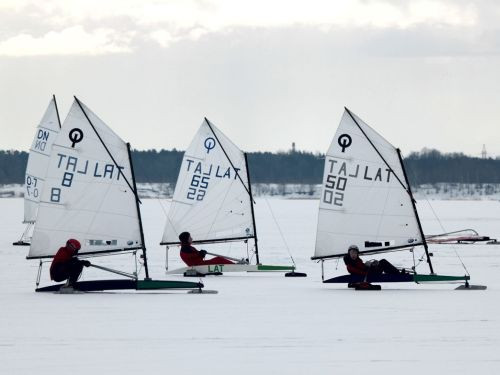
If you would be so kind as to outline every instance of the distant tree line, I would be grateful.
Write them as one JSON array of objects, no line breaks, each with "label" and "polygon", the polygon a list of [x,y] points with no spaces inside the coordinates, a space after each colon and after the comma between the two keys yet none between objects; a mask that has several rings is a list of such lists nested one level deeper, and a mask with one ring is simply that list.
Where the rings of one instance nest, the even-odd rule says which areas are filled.
[{"label": "distant tree line", "polygon": [[0,184],[19,183],[24,183],[25,173],[26,166],[28,158],[28,152],[10,151],[0,151]]},{"label": "distant tree line", "polygon": [[[424,150],[409,155],[405,160],[405,165],[412,185],[443,182],[458,183],[500,183],[500,159],[470,157],[460,153],[443,154],[436,150]],[[298,151],[289,152],[261,152],[249,153],[248,159],[252,183],[277,183],[320,184],[322,179],[324,160],[324,155]],[[174,150],[147,150],[143,151],[133,150],[132,155],[137,182],[176,182],[183,155],[183,151]],[[23,183],[28,156],[27,152],[11,151],[0,151],[0,184]]]},{"label": "distant tree line", "polygon": [[500,183],[500,159],[471,157],[467,156],[462,153],[441,153],[436,150],[429,150],[425,149],[420,152],[411,153],[405,160],[405,166],[412,185],[417,185],[431,183]]}]

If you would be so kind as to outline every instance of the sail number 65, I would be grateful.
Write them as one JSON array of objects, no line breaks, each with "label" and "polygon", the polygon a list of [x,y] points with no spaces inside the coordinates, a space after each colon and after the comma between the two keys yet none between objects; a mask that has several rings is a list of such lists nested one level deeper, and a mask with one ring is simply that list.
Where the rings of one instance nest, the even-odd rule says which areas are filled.
[{"label": "sail number 65", "polygon": [[208,176],[193,175],[191,182],[189,189],[188,187],[187,199],[200,201],[204,198],[210,177]]}]

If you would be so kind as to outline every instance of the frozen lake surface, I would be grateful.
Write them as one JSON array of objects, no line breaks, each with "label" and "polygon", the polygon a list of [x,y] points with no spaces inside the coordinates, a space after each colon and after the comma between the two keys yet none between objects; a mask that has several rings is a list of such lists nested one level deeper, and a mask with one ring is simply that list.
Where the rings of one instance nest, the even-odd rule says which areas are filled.
[{"label": "frozen lake surface", "polygon": [[[203,279],[207,289],[216,289],[220,294],[192,295],[177,292],[149,293],[94,293],[67,295],[34,293],[38,261],[26,261],[27,248],[11,246],[22,232],[22,199],[0,199],[1,218],[0,361],[2,374],[184,374],[206,373],[211,374],[396,374],[500,374],[500,246],[482,245],[431,245],[435,270],[441,274],[465,274],[456,251],[469,269],[473,284],[488,285],[487,291],[454,291],[455,285],[384,284],[381,292],[357,292],[340,285],[322,285],[319,265],[309,259],[313,255],[318,202],[314,200],[257,199],[256,212],[261,262],[268,264],[290,264],[288,253],[271,214],[270,207],[279,224],[300,271],[309,273],[307,278],[285,278],[280,274],[227,274]],[[431,234],[471,227],[484,234],[500,239],[500,203],[496,201],[432,201],[432,208],[423,200],[418,206],[425,232]],[[151,274],[154,279],[165,279],[165,248],[158,245],[161,238],[168,201],[143,200],[142,210]],[[94,259],[95,263],[132,271],[134,263],[131,255]],[[383,256],[399,266],[413,266],[413,258],[411,252],[403,251]],[[327,278],[345,273],[343,262],[328,261],[325,268]],[[245,248],[236,244],[211,250],[235,256],[245,256]],[[85,269],[83,279],[110,277],[100,271]],[[169,267],[181,267],[177,249],[172,249]],[[42,275],[42,285],[49,284],[47,264]],[[427,271],[425,262],[420,262],[416,270],[423,273]],[[421,255],[420,250],[415,252],[417,263]],[[170,275],[168,279],[186,279]]]}]

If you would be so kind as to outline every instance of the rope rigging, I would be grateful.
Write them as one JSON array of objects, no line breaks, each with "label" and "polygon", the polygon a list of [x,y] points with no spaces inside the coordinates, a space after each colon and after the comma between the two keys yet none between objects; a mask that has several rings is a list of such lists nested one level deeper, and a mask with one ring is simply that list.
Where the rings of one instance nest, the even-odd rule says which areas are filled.
[{"label": "rope rigging", "polygon": [[275,217],[274,213],[269,203],[267,198],[264,198],[268,207],[275,224],[277,226],[279,233],[287,251],[290,258],[295,268],[296,266],[296,264],[294,259],[291,253],[290,249],[286,240],[283,234],[278,222]]}]

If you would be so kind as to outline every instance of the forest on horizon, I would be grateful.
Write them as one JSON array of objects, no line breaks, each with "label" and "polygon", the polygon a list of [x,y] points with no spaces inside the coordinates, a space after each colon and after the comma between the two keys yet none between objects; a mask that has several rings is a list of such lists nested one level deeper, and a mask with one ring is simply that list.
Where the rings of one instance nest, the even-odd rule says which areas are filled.
[{"label": "forest on horizon", "polygon": [[[425,149],[419,152],[414,152],[404,159],[407,172],[412,185],[440,183],[500,183],[500,158],[481,158],[468,156],[461,153],[442,153],[436,150]],[[303,151],[289,151],[287,152],[254,152],[248,153],[248,161],[252,183],[303,184],[320,184],[322,179],[324,160],[324,155]],[[132,156],[137,182],[176,182],[184,151],[174,150],[132,150]],[[23,184],[28,156],[28,152],[11,150],[5,151],[0,150],[0,184]]]}]

